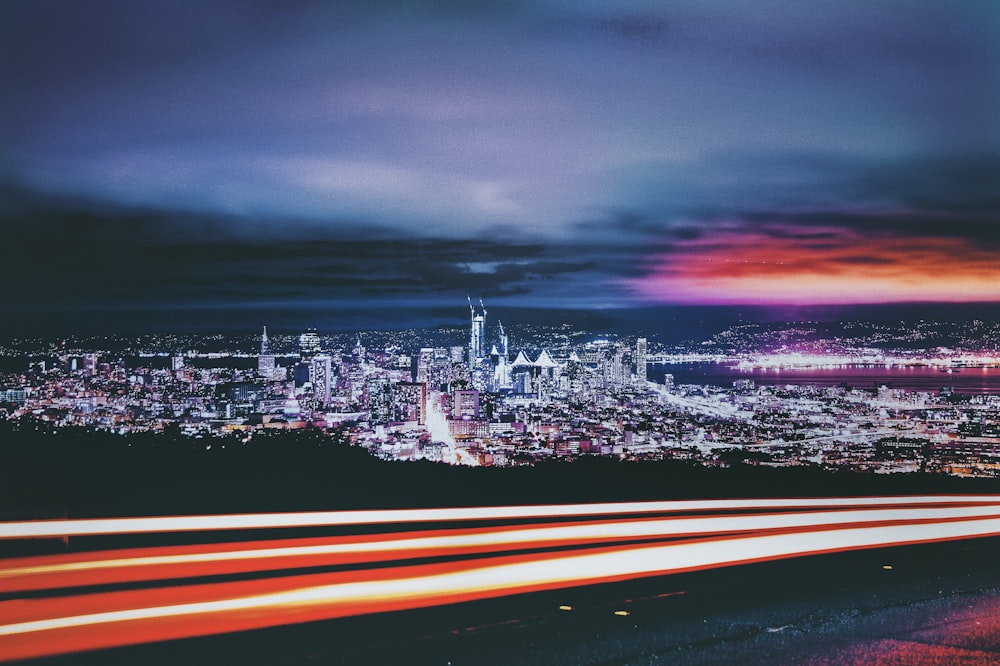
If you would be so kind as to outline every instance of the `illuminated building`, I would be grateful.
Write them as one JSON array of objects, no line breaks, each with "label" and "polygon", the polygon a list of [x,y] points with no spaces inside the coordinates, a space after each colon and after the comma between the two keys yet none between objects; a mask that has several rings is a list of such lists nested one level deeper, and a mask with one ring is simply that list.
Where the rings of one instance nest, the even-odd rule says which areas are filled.
[{"label": "illuminated building", "polygon": [[359,365],[364,365],[366,362],[366,350],[361,341],[360,332],[357,336],[355,345],[352,351],[355,361]]},{"label": "illuminated building", "polygon": [[486,318],[487,312],[481,298],[480,303],[481,311],[477,311],[469,297],[469,302],[471,322],[471,329],[469,351],[469,365],[470,369],[475,368],[486,355],[485,344],[485,340]]},{"label": "illuminated building", "polygon": [[299,340],[299,353],[301,362],[306,362],[310,360],[315,356],[319,354],[321,347],[321,341],[315,329],[309,329],[300,335]]},{"label": "illuminated building", "polygon": [[261,350],[258,359],[258,374],[266,379],[272,379],[275,369],[275,357],[271,354],[268,335],[267,334],[266,326],[264,326],[261,342]]},{"label": "illuminated building", "polygon": [[478,419],[480,415],[479,391],[475,390],[457,390],[454,392],[452,413],[454,419]]},{"label": "illuminated building", "polygon": [[433,372],[434,349],[429,347],[420,348],[417,359],[416,376],[416,381],[422,383],[430,382]]},{"label": "illuminated building", "polygon": [[635,369],[636,379],[638,383],[643,384],[647,381],[647,340],[644,336],[637,339],[636,348]]},{"label": "illuminated building", "polygon": [[393,392],[390,382],[384,378],[375,378],[366,383],[365,403],[368,407],[370,424],[384,424],[392,420]]},{"label": "illuminated building", "polygon": [[396,411],[395,420],[402,421],[415,421],[421,425],[425,424],[427,409],[427,385],[422,382],[399,382],[394,389],[394,407]]},{"label": "illuminated building", "polygon": [[333,381],[332,372],[331,357],[327,355],[319,355],[312,358],[310,362],[310,380],[312,384],[315,399],[325,408],[330,404],[331,388]]},{"label": "illuminated building", "polygon": [[288,417],[296,417],[301,413],[301,408],[293,390],[290,389],[282,407],[282,413]]},{"label": "illuminated building", "polygon": [[510,388],[511,384],[511,376],[509,355],[508,337],[503,326],[501,321],[498,320],[499,334],[498,341],[498,345],[494,345],[491,351],[491,358],[494,364],[493,389],[496,390]]}]

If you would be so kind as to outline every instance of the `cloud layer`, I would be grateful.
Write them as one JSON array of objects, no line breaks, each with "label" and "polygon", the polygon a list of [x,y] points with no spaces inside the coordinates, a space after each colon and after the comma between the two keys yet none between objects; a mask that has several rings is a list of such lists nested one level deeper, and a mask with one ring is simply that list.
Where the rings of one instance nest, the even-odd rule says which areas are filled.
[{"label": "cloud layer", "polygon": [[22,284],[4,300],[25,307],[48,303],[243,305],[277,303],[449,302],[471,292],[502,303],[599,306],[651,303],[823,303],[916,300],[1000,300],[1000,16],[994,2],[823,3],[623,2],[615,3],[309,2],[176,2],[163,5],[118,1],[9,0],[0,6],[0,124],[4,279]]}]

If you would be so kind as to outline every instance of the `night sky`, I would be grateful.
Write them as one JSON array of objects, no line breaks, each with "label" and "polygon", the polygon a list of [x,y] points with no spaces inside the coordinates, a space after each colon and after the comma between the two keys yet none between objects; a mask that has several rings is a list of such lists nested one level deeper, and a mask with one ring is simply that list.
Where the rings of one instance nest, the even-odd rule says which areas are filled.
[{"label": "night sky", "polygon": [[392,2],[4,0],[0,3],[0,273],[8,321],[56,322],[52,312],[102,319],[109,329],[138,316],[184,325],[250,312],[277,327],[282,310],[342,312],[355,308],[465,307],[466,294],[498,306],[603,308],[662,304],[791,306],[926,301],[1000,301],[1000,3],[993,0],[677,1]]}]

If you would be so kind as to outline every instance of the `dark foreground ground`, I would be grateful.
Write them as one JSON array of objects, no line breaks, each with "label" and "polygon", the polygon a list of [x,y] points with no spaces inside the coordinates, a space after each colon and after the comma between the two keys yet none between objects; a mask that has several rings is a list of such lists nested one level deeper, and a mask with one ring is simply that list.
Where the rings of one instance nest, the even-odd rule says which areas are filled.
[{"label": "dark foreground ground", "polygon": [[151,664],[240,664],[261,665],[365,664],[504,665],[580,664],[595,665],[668,664],[1000,664],[1000,537],[819,556],[481,602],[86,653],[33,661],[39,666],[71,666]]}]

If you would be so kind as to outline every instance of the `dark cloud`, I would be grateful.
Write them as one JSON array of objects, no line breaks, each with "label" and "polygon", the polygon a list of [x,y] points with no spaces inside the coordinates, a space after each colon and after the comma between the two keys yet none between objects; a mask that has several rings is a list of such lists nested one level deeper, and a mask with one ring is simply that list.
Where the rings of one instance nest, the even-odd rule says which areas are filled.
[{"label": "dark cloud", "polygon": [[984,152],[964,155],[894,161],[884,167],[870,169],[860,175],[857,186],[860,196],[878,200],[889,200],[916,211],[954,213],[987,221],[1000,222],[1000,154]]},{"label": "dark cloud", "polygon": [[[834,154],[802,153],[780,154],[723,154],[712,157],[680,174],[665,174],[644,184],[648,201],[644,207],[610,213],[602,219],[592,219],[577,224],[581,233],[607,234],[610,241],[693,240],[713,232],[745,228],[776,237],[810,240],[836,237],[845,230],[875,234],[959,237],[985,242],[1000,241],[1000,154],[980,152],[972,154],[878,160]],[[703,185],[705,180],[714,180],[710,191]],[[671,196],[657,195],[662,190]]]},{"label": "dark cloud", "polygon": [[415,302],[460,301],[469,293],[491,299],[519,298],[544,301],[551,289],[579,288],[579,292],[616,276],[615,263],[600,260],[601,251],[581,252],[544,244],[492,239],[390,236],[368,237],[355,235],[338,227],[309,227],[309,234],[290,224],[282,235],[274,224],[265,227],[267,233],[253,234],[240,227],[243,220],[101,206],[76,200],[57,204],[39,201],[22,190],[0,220],[0,227],[11,241],[0,248],[0,279],[20,286],[6,295],[8,306],[35,307],[44,302],[55,308],[67,305],[101,307],[154,305],[199,307],[215,302],[228,305],[285,302],[368,302],[412,297]]}]

